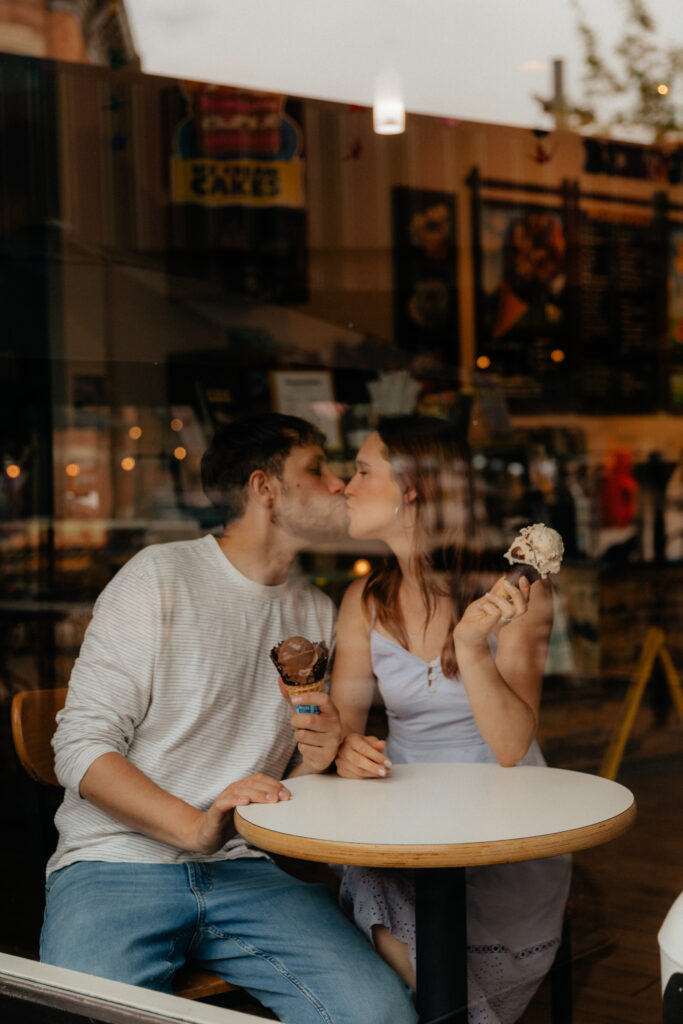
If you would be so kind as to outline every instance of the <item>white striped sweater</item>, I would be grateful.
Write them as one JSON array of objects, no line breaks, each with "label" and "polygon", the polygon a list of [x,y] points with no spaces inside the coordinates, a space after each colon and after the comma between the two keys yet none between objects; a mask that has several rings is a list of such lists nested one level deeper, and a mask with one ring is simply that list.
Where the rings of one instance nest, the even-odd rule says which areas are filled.
[{"label": "white striped sweater", "polygon": [[71,676],[67,700],[53,740],[57,775],[67,791],[56,817],[60,841],[47,866],[47,874],[77,860],[168,863],[260,855],[237,836],[216,854],[202,857],[135,832],[81,798],[77,789],[86,770],[102,753],[118,751],[162,788],[204,811],[228,784],[259,771],[281,779],[296,748],[288,708],[277,687],[277,674],[268,654],[274,644],[296,633],[333,644],[335,609],[329,597],[293,573],[285,584],[267,587],[247,579],[228,560],[212,535],[200,539],[149,546],[133,557],[117,574],[100,595]]}]

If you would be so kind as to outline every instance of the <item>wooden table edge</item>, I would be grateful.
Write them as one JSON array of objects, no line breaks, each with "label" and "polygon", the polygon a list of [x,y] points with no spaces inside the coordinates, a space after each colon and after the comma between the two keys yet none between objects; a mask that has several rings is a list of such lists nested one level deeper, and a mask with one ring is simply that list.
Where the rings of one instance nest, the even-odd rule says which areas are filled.
[{"label": "wooden table edge", "polygon": [[602,844],[620,836],[632,825],[636,815],[635,799],[628,808],[612,817],[590,825],[571,830],[517,839],[454,844],[418,845],[369,844],[315,839],[284,833],[248,822],[240,814],[237,808],[234,813],[235,825],[240,835],[255,846],[269,852],[299,859],[319,862],[367,866],[398,867],[427,867],[472,866],[513,862],[543,858],[581,850]]}]

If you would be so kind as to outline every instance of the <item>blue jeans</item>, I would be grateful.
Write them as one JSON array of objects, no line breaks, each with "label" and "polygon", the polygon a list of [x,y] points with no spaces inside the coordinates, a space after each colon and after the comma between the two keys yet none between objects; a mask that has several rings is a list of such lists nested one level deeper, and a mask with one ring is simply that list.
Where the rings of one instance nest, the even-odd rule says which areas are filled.
[{"label": "blue jeans", "polygon": [[40,957],[43,962],[171,993],[174,973],[189,959],[247,990],[285,1022],[306,1024],[415,1024],[417,1015],[406,987],[343,915],[326,886],[300,882],[266,859],[243,858],[224,862],[165,864],[78,862],[52,873],[47,881],[45,917],[41,937]]}]

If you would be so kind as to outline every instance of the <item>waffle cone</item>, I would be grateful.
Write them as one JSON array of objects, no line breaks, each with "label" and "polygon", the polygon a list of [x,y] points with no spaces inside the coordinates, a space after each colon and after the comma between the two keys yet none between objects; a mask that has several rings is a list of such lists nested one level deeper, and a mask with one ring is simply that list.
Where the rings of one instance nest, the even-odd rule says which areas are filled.
[{"label": "waffle cone", "polygon": [[308,693],[319,692],[323,691],[324,687],[324,678],[317,681],[303,685],[292,685],[283,680],[283,681],[291,698],[292,697]]},{"label": "waffle cone", "polygon": [[[542,578],[538,570],[534,567],[524,563],[516,563],[503,571],[504,579],[518,586],[521,575],[525,575],[529,583],[532,584],[537,580]],[[498,596],[507,597],[507,592],[503,582],[501,582],[494,587],[492,592]]]}]

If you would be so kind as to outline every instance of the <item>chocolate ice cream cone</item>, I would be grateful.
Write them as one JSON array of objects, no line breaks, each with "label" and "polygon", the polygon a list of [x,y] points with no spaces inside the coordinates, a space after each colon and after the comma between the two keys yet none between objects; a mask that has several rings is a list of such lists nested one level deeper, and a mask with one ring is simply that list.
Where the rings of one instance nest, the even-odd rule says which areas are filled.
[{"label": "chocolate ice cream cone", "polygon": [[[271,650],[270,655],[290,698],[307,693],[321,692],[324,688],[325,674],[329,654],[327,646],[324,642],[314,644],[304,637],[294,636],[279,644]],[[316,704],[295,706],[296,713],[320,713]]]}]

